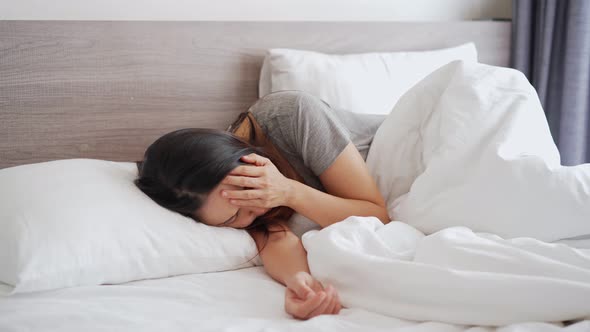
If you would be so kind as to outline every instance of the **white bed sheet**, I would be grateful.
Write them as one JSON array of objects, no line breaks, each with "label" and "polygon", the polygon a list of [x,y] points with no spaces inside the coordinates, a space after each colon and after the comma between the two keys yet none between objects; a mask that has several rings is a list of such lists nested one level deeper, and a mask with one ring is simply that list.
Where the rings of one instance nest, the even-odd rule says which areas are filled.
[{"label": "white bed sheet", "polygon": [[214,273],[186,275],[161,279],[137,281],[119,285],[109,285],[72,288],[36,293],[0,297],[0,331],[6,332],[17,331],[262,331],[421,331],[468,331],[472,332],[489,331],[590,331],[590,321],[580,322],[565,327],[560,324],[538,323],[521,323],[500,328],[460,326],[434,322],[416,322],[389,317],[358,309],[343,309],[339,315],[324,315],[305,321],[293,319],[283,311],[284,287],[271,279],[260,266],[240,270]]}]

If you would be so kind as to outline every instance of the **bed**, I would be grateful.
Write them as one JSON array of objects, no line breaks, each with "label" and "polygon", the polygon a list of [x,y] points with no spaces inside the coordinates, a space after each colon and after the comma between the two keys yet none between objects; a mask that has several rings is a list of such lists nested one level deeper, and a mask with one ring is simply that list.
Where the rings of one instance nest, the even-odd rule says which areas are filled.
[{"label": "bed", "polygon": [[[338,54],[395,51],[420,51],[454,46],[467,42],[476,43],[480,62],[498,66],[508,66],[510,43],[510,23],[493,21],[417,23],[378,22],[177,22],[1,21],[0,29],[0,168],[60,159],[89,158],[128,162],[140,160],[145,149],[154,139],[174,129],[189,127],[227,128],[237,116],[257,100],[260,71],[265,50],[272,48],[291,48]],[[121,284],[93,285],[10,295],[10,286],[2,285],[0,303],[0,331],[154,330],[187,331],[231,330],[244,331],[326,330],[338,331],[493,331],[496,327],[433,321],[418,321],[393,317],[358,308],[346,308],[337,316],[320,316],[307,321],[294,320],[283,310],[284,288],[265,274],[261,265],[231,271],[189,274],[149,280],[137,280]],[[589,331],[590,323],[584,320],[568,322],[520,322],[496,328],[500,331]]]}]

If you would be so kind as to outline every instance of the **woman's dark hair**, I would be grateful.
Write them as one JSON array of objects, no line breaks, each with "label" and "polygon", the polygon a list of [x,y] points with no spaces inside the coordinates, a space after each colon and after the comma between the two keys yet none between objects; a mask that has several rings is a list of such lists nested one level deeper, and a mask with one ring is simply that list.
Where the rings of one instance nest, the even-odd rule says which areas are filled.
[{"label": "woman's dark hair", "polygon": [[162,136],[149,146],[145,153],[142,161],[138,163],[139,176],[135,181],[136,186],[158,204],[168,209],[189,217],[194,218],[194,212],[202,206],[208,194],[234,169],[244,163],[239,159],[243,156],[251,153],[264,154],[261,150],[227,132],[212,129],[196,128],[188,128],[174,131]]}]

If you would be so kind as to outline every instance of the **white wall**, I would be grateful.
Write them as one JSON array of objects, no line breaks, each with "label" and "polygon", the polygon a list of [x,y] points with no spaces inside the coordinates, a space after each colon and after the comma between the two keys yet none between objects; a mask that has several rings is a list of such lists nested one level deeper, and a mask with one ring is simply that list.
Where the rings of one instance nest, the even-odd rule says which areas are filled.
[{"label": "white wall", "polygon": [[396,21],[461,20],[499,18],[511,18],[511,0],[52,0],[0,0],[0,19],[21,20],[234,20],[249,21],[282,20],[343,21]]}]

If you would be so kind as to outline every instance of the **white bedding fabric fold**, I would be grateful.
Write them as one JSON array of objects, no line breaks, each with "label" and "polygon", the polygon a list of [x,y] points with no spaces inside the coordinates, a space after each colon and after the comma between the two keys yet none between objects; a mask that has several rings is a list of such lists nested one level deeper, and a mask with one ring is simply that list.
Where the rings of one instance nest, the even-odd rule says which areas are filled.
[{"label": "white bedding fabric fold", "polygon": [[406,319],[495,326],[527,321],[557,321],[590,317],[590,251],[551,242],[590,234],[590,164],[568,167],[562,166],[535,90],[521,73],[511,69],[457,61],[445,66],[421,81],[402,98],[378,130],[368,155],[367,164],[386,200],[389,214],[397,221],[385,226],[375,218],[352,217],[320,231],[307,232],[303,238],[312,273],[322,281],[334,283],[345,305]]},{"label": "white bedding fabric fold", "polygon": [[503,239],[491,234],[475,233],[464,227],[454,227],[426,236],[411,226],[401,222],[394,222],[384,225],[374,217],[350,217],[320,231],[311,231],[302,236],[312,274],[321,281],[334,284],[339,291],[343,305],[406,319],[425,321],[438,321],[456,324],[489,325],[498,326],[529,321],[560,321],[590,317],[590,250],[573,248],[563,244],[551,244],[530,238]]},{"label": "white bedding fabric fold", "polygon": [[527,236],[547,241],[551,241],[590,234],[590,163],[568,168],[560,165],[560,156],[551,136],[544,113],[535,90],[522,73],[513,69],[456,61],[441,68],[413,87],[396,105],[377,132],[367,157],[367,164],[387,202],[390,217],[405,222],[428,234],[453,226],[466,226],[475,231],[492,233],[507,238]]}]

